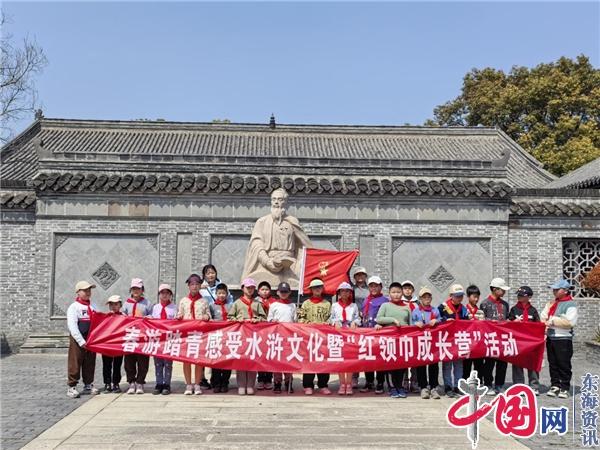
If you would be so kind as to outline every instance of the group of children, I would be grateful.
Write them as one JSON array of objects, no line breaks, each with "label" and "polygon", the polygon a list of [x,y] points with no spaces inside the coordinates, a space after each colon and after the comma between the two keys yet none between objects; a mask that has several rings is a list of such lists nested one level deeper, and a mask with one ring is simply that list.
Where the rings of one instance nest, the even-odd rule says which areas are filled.
[{"label": "group of children", "polygon": [[[547,350],[551,381],[548,396],[567,398],[570,390],[573,329],[577,321],[577,306],[569,294],[570,284],[563,279],[552,285],[554,297],[539,314],[530,302],[534,292],[527,286],[520,287],[516,292],[517,302],[511,308],[504,297],[510,288],[498,277],[490,282],[490,295],[480,303],[481,292],[477,286],[471,285],[465,290],[459,283],[450,286],[448,298],[437,307],[432,306],[432,291],[424,286],[415,297],[415,286],[410,280],[390,283],[387,297],[383,293],[383,281],[377,276],[367,277],[365,268],[358,268],[354,273],[354,285],[344,282],[339,285],[333,303],[324,298],[324,281],[316,277],[309,283],[310,297],[298,307],[290,298],[291,290],[289,283],[279,283],[274,297],[269,283],[264,281],[258,284],[250,277],[242,281],[242,296],[234,301],[226,285],[218,281],[216,267],[208,265],[203,268],[202,275],[191,274],[186,281],[189,293],[175,305],[171,287],[167,284],[160,284],[158,302],[153,305],[144,295],[144,285],[141,279],[133,278],[130,288],[130,297],[124,302],[115,294],[106,301],[110,314],[161,319],[202,320],[328,324],[338,328],[352,328],[363,327],[379,329],[389,326],[434,326],[441,322],[453,320],[482,320],[534,322],[545,322],[547,329]],[[406,398],[411,388],[425,399],[439,399],[442,394],[452,397],[459,396],[458,381],[475,369],[486,388],[489,396],[498,395],[505,383],[507,363],[495,358],[442,361],[443,392],[439,384],[439,363],[414,368],[365,373],[365,383],[360,392],[384,393],[386,383],[391,398]],[[84,386],[83,393],[94,394],[100,392],[93,386],[95,355],[85,347],[91,314],[96,308],[90,303],[92,284],[83,281],[76,284],[77,298],[67,311],[68,327],[71,334],[68,361],[68,397],[80,396],[76,386],[81,375]],[[129,394],[143,394],[150,356],[127,353],[124,357],[102,356],[105,392],[120,393],[121,367],[124,362]],[[256,390],[271,390],[275,393],[293,392],[293,374],[246,371],[237,370],[236,375],[239,395],[253,395]],[[194,364],[194,377],[192,382],[192,364],[184,363],[185,395],[201,395],[206,388],[218,393],[228,393],[231,371],[213,367],[209,384],[203,367]],[[153,394],[170,395],[173,361],[154,357],[156,384]],[[302,380],[303,393],[311,396],[315,391],[315,383],[320,394],[331,395],[328,373],[303,373]],[[338,395],[352,395],[358,386],[358,373],[340,373]],[[539,373],[528,369],[528,384],[539,395]],[[512,365],[512,383],[525,382],[523,368]]]}]

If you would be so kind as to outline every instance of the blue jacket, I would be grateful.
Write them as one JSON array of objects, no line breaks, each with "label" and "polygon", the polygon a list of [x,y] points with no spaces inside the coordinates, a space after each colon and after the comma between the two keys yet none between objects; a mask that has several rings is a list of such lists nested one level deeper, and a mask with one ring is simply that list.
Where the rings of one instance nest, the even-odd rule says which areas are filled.
[{"label": "blue jacket", "polygon": [[[456,320],[456,317],[454,313],[447,304],[448,300],[438,306],[442,321],[445,321],[449,319],[452,319]],[[465,306],[461,304],[458,308],[459,320],[469,320],[468,310]]]}]

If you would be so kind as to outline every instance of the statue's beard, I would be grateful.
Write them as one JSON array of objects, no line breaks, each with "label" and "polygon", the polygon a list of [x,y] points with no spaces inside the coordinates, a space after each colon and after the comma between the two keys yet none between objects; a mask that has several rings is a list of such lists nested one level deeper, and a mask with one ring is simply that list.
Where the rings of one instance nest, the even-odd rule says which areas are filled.
[{"label": "statue's beard", "polygon": [[271,211],[272,217],[277,221],[281,221],[286,211],[284,207],[280,207],[272,206]]}]

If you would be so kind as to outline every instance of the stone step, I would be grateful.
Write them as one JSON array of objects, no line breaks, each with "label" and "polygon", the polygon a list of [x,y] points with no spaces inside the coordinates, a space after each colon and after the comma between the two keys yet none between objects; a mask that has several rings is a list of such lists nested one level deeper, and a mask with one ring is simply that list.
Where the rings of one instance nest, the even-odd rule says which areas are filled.
[{"label": "stone step", "polygon": [[69,346],[69,336],[65,334],[30,334],[20,349],[20,353],[26,353],[30,354],[35,353],[66,353]]}]

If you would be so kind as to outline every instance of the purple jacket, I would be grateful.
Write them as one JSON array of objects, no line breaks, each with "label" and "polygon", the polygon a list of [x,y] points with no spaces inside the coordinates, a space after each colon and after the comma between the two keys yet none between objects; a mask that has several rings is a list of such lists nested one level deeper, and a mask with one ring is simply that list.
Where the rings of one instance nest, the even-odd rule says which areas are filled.
[{"label": "purple jacket", "polygon": [[383,295],[379,297],[375,298],[370,301],[368,310],[365,315],[364,309],[369,301],[370,297],[367,297],[364,301],[362,314],[363,312],[363,327],[371,328],[375,327],[376,323],[376,318],[379,310],[382,304],[389,302],[389,298]]}]

